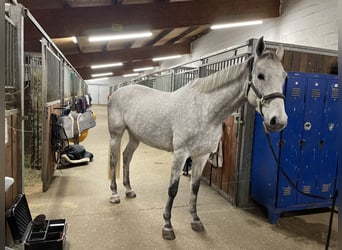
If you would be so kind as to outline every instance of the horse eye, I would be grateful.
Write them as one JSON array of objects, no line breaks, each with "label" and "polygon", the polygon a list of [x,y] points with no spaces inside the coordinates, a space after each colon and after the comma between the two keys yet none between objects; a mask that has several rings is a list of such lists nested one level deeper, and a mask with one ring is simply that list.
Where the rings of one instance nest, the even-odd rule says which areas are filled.
[{"label": "horse eye", "polygon": [[261,74],[257,74],[259,75],[257,76],[259,80],[264,80],[265,78],[264,74],[260,73]]}]

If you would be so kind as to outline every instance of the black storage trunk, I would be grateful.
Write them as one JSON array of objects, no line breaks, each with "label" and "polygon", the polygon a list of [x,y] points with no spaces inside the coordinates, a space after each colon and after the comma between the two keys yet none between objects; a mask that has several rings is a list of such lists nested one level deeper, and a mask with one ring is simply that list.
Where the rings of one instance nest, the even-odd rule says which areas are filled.
[{"label": "black storage trunk", "polygon": [[66,228],[67,224],[65,219],[61,219],[45,220],[40,227],[35,226],[33,222],[26,198],[24,194],[19,194],[16,199],[6,213],[6,216],[12,235],[14,241],[24,241],[24,250],[63,250],[65,242],[66,236]]},{"label": "black storage trunk", "polygon": [[32,220],[31,214],[28,205],[26,198],[24,194],[18,194],[18,195],[11,206],[6,212],[6,218],[14,241],[22,241],[22,240],[24,236],[28,225],[29,225]]}]

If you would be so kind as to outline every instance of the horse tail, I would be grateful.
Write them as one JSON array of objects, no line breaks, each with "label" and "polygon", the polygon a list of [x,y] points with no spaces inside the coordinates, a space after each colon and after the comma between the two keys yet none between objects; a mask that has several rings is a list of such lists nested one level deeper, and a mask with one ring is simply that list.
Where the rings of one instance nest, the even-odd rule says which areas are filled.
[{"label": "horse tail", "polygon": [[[117,153],[117,160],[115,168],[116,179],[120,177],[121,157],[121,146],[119,146]],[[110,158],[111,150],[110,145],[109,147],[108,168],[108,179],[111,180],[112,178],[110,162]]]}]

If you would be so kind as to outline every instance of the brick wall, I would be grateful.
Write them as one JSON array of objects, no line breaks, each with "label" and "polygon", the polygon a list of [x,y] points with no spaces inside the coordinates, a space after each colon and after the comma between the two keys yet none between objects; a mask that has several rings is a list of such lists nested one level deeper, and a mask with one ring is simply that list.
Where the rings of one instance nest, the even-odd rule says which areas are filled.
[{"label": "brick wall", "polygon": [[279,41],[288,43],[292,43],[310,46],[337,50],[338,33],[337,20],[337,0],[328,0],[324,1],[318,0],[304,0],[300,1],[296,0],[286,0],[283,5],[283,13],[280,20],[279,31]]}]

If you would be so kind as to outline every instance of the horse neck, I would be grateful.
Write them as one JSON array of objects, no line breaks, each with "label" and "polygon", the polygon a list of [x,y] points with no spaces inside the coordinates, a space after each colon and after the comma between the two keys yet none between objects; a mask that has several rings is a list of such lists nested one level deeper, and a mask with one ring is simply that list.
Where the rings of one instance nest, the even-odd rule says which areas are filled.
[{"label": "horse neck", "polygon": [[236,111],[240,107],[248,100],[245,96],[245,93],[248,81],[249,73],[248,64],[245,62],[240,64],[232,66],[229,68],[216,73],[209,79],[214,85],[211,90],[206,92],[209,98],[205,98],[208,102],[207,104],[208,110],[212,120],[220,124],[232,113]]}]

